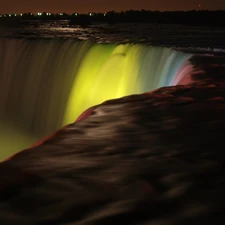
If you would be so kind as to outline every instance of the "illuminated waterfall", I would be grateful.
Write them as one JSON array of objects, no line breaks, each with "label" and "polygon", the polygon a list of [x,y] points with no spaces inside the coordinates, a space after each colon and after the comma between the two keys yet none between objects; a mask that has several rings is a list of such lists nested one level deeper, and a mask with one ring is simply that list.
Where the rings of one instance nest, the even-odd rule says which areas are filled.
[{"label": "illuminated waterfall", "polygon": [[[136,44],[93,44],[89,42],[78,42],[71,40],[30,40],[0,39],[0,160],[4,159],[12,154],[30,146],[36,141],[60,128],[64,125],[73,122],[78,116],[83,111],[89,107],[100,103],[106,100],[120,97],[131,94],[143,93],[162,86],[168,86],[177,82],[176,75],[181,67],[188,64],[189,68],[185,73],[189,73],[192,67],[188,59],[192,55],[161,47],[154,47]],[[181,76],[186,76],[183,72]]]}]

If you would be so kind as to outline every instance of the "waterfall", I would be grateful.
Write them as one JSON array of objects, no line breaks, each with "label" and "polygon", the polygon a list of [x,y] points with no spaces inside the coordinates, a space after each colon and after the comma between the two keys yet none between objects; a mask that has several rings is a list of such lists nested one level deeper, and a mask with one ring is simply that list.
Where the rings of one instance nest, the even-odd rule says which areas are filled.
[{"label": "waterfall", "polygon": [[[71,123],[86,109],[91,106],[98,104],[106,100],[120,97],[132,94],[137,94],[149,91],[162,86],[167,86],[176,84],[189,73],[192,67],[189,61],[191,54],[185,53],[162,47],[155,47],[138,44],[96,44],[89,42],[80,42],[72,40],[68,40],[36,39],[32,40],[14,39],[0,39],[0,160],[4,159],[12,154],[30,146],[38,140],[60,128],[64,125]],[[186,69],[185,72],[178,73],[184,64]],[[176,74],[179,74],[179,78],[176,78]]]}]

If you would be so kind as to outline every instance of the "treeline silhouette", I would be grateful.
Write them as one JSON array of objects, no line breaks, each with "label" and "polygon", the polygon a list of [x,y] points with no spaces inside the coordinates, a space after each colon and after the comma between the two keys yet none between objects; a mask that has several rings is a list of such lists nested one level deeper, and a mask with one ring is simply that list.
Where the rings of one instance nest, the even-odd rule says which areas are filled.
[{"label": "treeline silhouette", "polygon": [[169,24],[173,24],[194,25],[198,25],[221,26],[225,26],[225,11],[220,10],[216,11],[201,10],[183,11],[168,11],[162,12],[158,11],[154,11],[140,10],[142,11],[134,10],[131,10],[127,11],[123,11],[118,13],[113,11],[108,12],[106,15],[107,15],[106,20],[113,23],[118,22],[133,22],[148,23]]},{"label": "treeline silhouette", "polygon": [[203,10],[181,11],[166,11],[162,12],[158,11],[140,10],[129,10],[119,12],[111,11],[104,13],[99,13],[77,14],[78,13],[68,14],[64,13],[58,14],[43,13],[38,15],[29,13],[25,13],[19,16],[14,14],[10,15],[2,15],[1,20],[43,20],[41,21],[50,20],[70,20],[70,24],[73,25],[73,24],[88,25],[98,22],[113,24],[118,23],[146,23],[169,24],[173,24],[194,25],[196,26],[201,25],[214,26],[218,26],[225,27],[225,10],[219,10],[215,11]]}]

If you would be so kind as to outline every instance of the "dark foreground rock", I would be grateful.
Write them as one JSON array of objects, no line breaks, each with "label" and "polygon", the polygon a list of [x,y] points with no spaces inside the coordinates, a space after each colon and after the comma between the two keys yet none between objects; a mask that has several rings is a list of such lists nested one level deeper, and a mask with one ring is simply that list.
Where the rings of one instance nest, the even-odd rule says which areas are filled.
[{"label": "dark foreground rock", "polygon": [[109,101],[92,109],[86,114],[87,118],[70,125],[59,131],[51,138],[41,145],[17,154],[11,159],[0,164],[0,225],[7,225],[101,225],[121,225],[125,224],[154,225],[225,225],[225,219],[225,139],[225,81],[220,77],[216,80],[206,78],[191,85],[162,88],[150,93],[126,97],[121,99]]}]

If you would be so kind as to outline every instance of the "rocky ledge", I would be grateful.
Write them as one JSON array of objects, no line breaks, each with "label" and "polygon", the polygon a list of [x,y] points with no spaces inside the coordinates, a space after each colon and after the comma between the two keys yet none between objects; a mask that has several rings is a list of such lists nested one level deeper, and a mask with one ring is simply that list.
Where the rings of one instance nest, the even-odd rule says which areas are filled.
[{"label": "rocky ledge", "polygon": [[221,77],[203,77],[190,85],[161,88],[152,92],[109,101],[90,109],[73,124],[69,125],[58,131],[47,141],[28,150],[24,150],[7,161],[0,164],[0,217],[1,225],[13,225],[17,224],[30,225],[103,225],[128,224],[147,225],[225,225],[225,219],[224,213],[225,207],[225,143],[224,139],[225,131],[225,80]]}]

